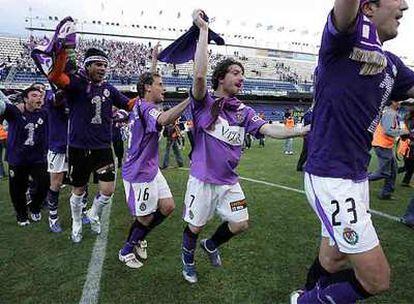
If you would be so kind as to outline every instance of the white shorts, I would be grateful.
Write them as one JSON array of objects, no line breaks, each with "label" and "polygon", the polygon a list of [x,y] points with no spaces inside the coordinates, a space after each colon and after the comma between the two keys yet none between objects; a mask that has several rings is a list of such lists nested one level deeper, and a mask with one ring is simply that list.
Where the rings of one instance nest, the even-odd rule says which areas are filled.
[{"label": "white shorts", "polygon": [[340,252],[348,254],[362,253],[370,250],[379,245],[379,240],[371,220],[371,216],[369,212],[369,188],[368,181],[356,182],[348,179],[319,177],[305,173],[305,189],[308,200],[311,206],[321,221],[322,227],[322,237],[328,237],[332,246],[337,245]]},{"label": "white shorts", "polygon": [[53,173],[58,173],[67,172],[68,170],[68,161],[67,157],[65,153],[57,153],[49,150],[47,156],[48,168],[48,172]]},{"label": "white shorts", "polygon": [[133,183],[123,180],[126,198],[126,199],[131,215],[136,216],[143,216],[148,215],[156,211],[158,207],[158,203],[159,199],[172,198],[171,192],[166,180],[159,169],[156,176],[151,182],[137,183]]},{"label": "white shorts", "polygon": [[249,219],[247,204],[244,194],[239,183],[232,185],[217,185],[204,182],[190,175],[187,185],[187,190],[185,196],[185,204],[183,212],[183,217],[184,221],[194,226],[199,227],[203,226],[213,217],[215,210],[223,221],[234,222],[241,222]]}]

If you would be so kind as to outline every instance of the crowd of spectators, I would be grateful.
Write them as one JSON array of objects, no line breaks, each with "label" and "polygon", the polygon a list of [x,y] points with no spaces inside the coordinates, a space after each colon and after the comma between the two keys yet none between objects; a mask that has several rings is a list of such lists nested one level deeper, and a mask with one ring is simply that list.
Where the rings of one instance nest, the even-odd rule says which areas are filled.
[{"label": "crowd of spectators", "polygon": [[[82,62],[82,57],[86,50],[91,47],[97,47],[103,49],[109,54],[110,60],[110,72],[108,76],[111,79],[118,79],[123,84],[132,84],[132,78],[150,69],[152,47],[150,42],[146,44],[128,41],[122,41],[103,39],[87,39],[80,37],[76,49],[78,64]],[[282,81],[297,84],[301,82],[307,82],[295,70],[285,63],[272,60],[262,60],[255,58],[249,58],[242,54],[238,51],[234,51],[233,57],[246,65],[250,60],[255,67],[247,72],[247,77],[271,77],[278,81]],[[3,59],[0,63],[0,81],[4,80],[11,66],[14,65],[18,71],[39,74],[39,72],[30,56],[31,50],[45,39],[44,37],[38,37],[30,36],[28,40],[20,40],[21,52],[13,61],[9,56]],[[158,71],[161,75],[174,76],[189,76],[187,71],[188,67],[184,65],[162,64],[158,64]],[[224,59],[225,55],[217,53],[213,53],[210,49],[210,66],[214,67],[220,60]],[[269,70],[271,68],[271,74],[262,73],[263,69]]]}]

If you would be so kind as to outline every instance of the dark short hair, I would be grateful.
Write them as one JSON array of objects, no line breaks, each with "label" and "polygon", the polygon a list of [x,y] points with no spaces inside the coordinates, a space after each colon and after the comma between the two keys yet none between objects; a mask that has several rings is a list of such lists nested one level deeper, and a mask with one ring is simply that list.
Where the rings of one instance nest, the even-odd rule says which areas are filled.
[{"label": "dark short hair", "polygon": [[142,98],[145,96],[145,85],[152,85],[154,81],[154,78],[157,77],[161,78],[160,74],[156,73],[149,72],[145,72],[139,76],[137,84],[137,89],[138,95],[141,99]]},{"label": "dark short hair", "polygon": [[228,58],[218,63],[214,70],[211,78],[212,86],[213,90],[216,90],[218,87],[220,78],[221,79],[223,79],[228,72],[229,67],[232,65],[237,65],[242,69],[243,75],[244,73],[244,69],[243,65],[239,62],[231,58]]},{"label": "dark short hair", "polygon": [[28,88],[27,88],[23,91],[21,95],[22,95],[23,98],[28,98],[29,93],[33,91],[36,91],[40,93],[42,92],[37,88],[32,86]]},{"label": "dark short hair", "polygon": [[36,87],[34,86],[40,85],[44,87],[45,89],[46,87],[46,85],[44,83],[40,82],[35,82],[31,84],[31,87]]}]

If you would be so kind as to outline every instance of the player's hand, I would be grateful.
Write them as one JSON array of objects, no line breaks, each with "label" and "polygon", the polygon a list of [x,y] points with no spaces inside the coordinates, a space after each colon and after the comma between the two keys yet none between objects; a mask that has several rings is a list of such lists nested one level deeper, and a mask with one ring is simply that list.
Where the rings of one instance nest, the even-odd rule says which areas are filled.
[{"label": "player's hand", "polygon": [[201,9],[197,9],[193,11],[192,16],[194,24],[200,29],[207,30],[208,28],[208,22],[207,22],[202,18],[206,15],[205,14]]},{"label": "player's hand", "polygon": [[158,55],[160,51],[161,45],[159,41],[158,41],[156,45],[153,47],[152,54],[152,58],[158,58]]},{"label": "player's hand", "polygon": [[303,137],[304,136],[305,136],[309,133],[311,129],[311,125],[305,125],[307,126],[300,127],[298,131],[299,135]]}]

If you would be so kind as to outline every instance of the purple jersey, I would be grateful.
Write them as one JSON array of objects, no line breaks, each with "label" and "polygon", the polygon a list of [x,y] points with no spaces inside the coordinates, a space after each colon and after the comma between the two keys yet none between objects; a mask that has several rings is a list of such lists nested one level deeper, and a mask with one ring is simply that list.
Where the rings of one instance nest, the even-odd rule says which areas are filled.
[{"label": "purple jersey", "polygon": [[[242,147],[245,133],[249,133],[258,138],[262,136],[258,131],[266,122],[257,115],[253,109],[241,103],[232,109],[225,106],[220,110],[217,120],[210,126],[212,115],[211,110],[215,100],[213,96],[207,93],[203,101],[197,101],[191,98],[191,108],[193,117],[194,127],[193,133],[194,137],[194,145],[191,158],[191,175],[204,182],[213,184],[224,185],[232,185],[238,182],[238,175],[235,170],[240,160]],[[238,99],[232,98],[234,101]]]},{"label": "purple jersey", "polygon": [[65,89],[67,96],[69,108],[69,146],[84,149],[101,149],[110,147],[112,139],[112,105],[122,109],[127,109],[129,99],[110,84],[106,82],[99,84],[92,83],[81,74],[70,75],[70,84]]},{"label": "purple jersey", "polygon": [[44,110],[35,110],[34,112],[24,111],[23,113],[14,105],[10,104],[6,104],[6,108],[4,113],[4,117],[8,123],[8,131],[7,146],[8,162],[12,165],[29,165],[39,163],[46,163],[46,158],[48,146],[47,143],[47,112]]},{"label": "purple jersey", "polygon": [[[414,84],[414,72],[407,68],[398,57],[386,51],[387,65],[383,71],[375,75],[364,76],[359,74],[362,63],[350,59],[349,57],[357,40],[357,33],[345,34],[337,31],[330,15],[324,30],[319,56],[315,99],[316,103],[313,112],[311,136],[308,153],[308,160],[305,167],[306,171],[316,176],[361,180],[367,178],[367,168],[369,163],[372,135],[380,118],[380,114],[386,102],[390,100],[402,100],[406,98],[406,93]],[[358,15],[357,23],[362,22],[362,16]]]},{"label": "purple jersey", "polygon": [[123,166],[122,171],[123,179],[129,182],[136,183],[150,182],[154,179],[158,171],[159,162],[158,153],[158,149],[159,133],[161,128],[157,123],[157,117],[161,114],[153,103],[146,102],[144,99],[136,102],[132,111],[129,115],[129,132],[128,147],[126,155],[126,160]]},{"label": "purple jersey", "polygon": [[47,91],[45,98],[45,108],[48,113],[48,138],[49,150],[56,153],[66,153],[67,142],[68,126],[68,116],[69,108],[68,110],[66,99],[62,103],[61,105],[55,105],[55,100],[53,92]]}]

